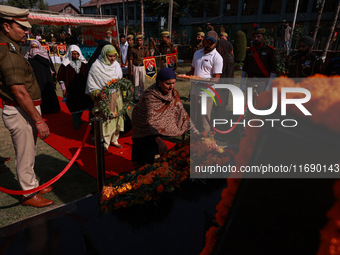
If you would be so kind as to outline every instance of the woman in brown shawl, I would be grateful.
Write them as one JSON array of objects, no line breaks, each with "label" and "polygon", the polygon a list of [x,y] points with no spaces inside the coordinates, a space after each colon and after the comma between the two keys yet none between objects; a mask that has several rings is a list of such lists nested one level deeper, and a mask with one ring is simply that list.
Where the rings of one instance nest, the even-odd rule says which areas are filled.
[{"label": "woman in brown shawl", "polygon": [[132,161],[137,165],[148,163],[153,164],[155,155],[159,154],[161,155],[166,152],[167,148],[160,136],[176,137],[181,135],[190,129],[190,118],[183,106],[180,100],[178,92],[174,88],[176,81],[176,74],[171,68],[163,68],[157,75],[156,83],[147,89],[143,94],[140,100],[132,112],[132,127],[133,133],[132,138],[133,142],[132,155]]}]

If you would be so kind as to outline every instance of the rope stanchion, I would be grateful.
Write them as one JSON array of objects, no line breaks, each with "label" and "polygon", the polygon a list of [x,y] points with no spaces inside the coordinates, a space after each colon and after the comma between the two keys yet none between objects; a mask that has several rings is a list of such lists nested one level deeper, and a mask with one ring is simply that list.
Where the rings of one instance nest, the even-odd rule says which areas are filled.
[{"label": "rope stanchion", "polygon": [[34,193],[39,191],[51,185],[61,178],[70,168],[73,164],[79,155],[89,135],[91,128],[90,124],[89,126],[88,126],[81,144],[72,158],[65,168],[59,174],[49,181],[41,185],[36,188],[28,190],[11,190],[1,187],[0,188],[0,192],[1,192],[13,195],[21,195]]}]

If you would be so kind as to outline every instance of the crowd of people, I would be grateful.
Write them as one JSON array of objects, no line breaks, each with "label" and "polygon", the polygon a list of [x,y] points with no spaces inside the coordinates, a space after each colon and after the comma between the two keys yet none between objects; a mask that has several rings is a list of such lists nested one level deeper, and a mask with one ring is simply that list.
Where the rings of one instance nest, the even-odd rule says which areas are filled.
[{"label": "crowd of people", "polygon": [[[177,137],[192,129],[196,133],[210,130],[210,124],[206,119],[202,119],[202,127],[196,128],[192,119],[198,119],[198,110],[190,117],[184,108],[175,87],[177,77],[175,72],[167,66],[165,55],[171,53],[177,53],[177,48],[170,40],[170,32],[164,31],[160,34],[161,42],[159,46],[150,38],[148,47],[143,45],[144,39],[142,35],[121,35],[118,41],[114,40],[111,31],[107,31],[104,39],[99,45],[89,61],[85,60],[79,47],[74,44],[70,44],[57,73],[48,55],[37,38],[30,43],[30,47],[25,55],[22,54],[19,44],[27,40],[28,30],[31,26],[27,18],[29,11],[8,6],[0,6],[0,97],[4,101],[3,114],[3,122],[11,135],[16,155],[16,168],[19,184],[23,190],[29,190],[40,186],[34,171],[37,134],[43,139],[49,137],[49,129],[41,114],[60,112],[60,105],[55,91],[58,80],[68,109],[72,116],[73,128],[77,130],[82,122],[81,118],[84,111],[89,110],[98,105],[101,100],[109,100],[109,109],[114,117],[123,108],[122,93],[119,89],[112,90],[109,95],[103,93],[102,88],[113,79],[129,78],[134,83],[134,108],[132,114],[132,160],[137,166],[154,162],[156,155],[166,152],[166,146],[161,137]],[[234,77],[234,59],[233,46],[228,39],[228,35],[225,31],[218,34],[212,29],[206,33],[197,32],[197,43],[192,59],[191,70],[186,74],[199,77],[215,84]],[[247,51],[241,81],[241,88],[244,92],[247,87],[253,86],[253,79],[268,78],[261,83],[256,82],[258,92],[269,89],[271,81],[276,75],[275,49],[265,43],[265,29],[261,28],[252,33],[253,44]],[[299,42],[298,51],[291,56],[289,71],[289,77],[306,77],[322,70],[322,63],[311,50],[313,39],[304,35]],[[104,148],[108,154],[110,144],[122,149],[119,139],[120,132],[124,130],[124,121],[122,116],[110,119],[103,116],[103,126]],[[144,91],[145,76],[144,57],[154,56],[156,52],[160,54],[161,66],[154,84]],[[54,202],[40,195],[53,191],[51,185],[37,193],[22,196],[22,204],[37,207],[49,206]],[[199,93],[192,95],[191,107],[199,109]],[[210,119],[213,105],[213,98],[207,98],[207,115]],[[10,159],[0,157],[1,166]],[[224,112],[226,108],[218,108],[217,112]],[[227,103],[228,98],[225,94],[223,105]]]}]

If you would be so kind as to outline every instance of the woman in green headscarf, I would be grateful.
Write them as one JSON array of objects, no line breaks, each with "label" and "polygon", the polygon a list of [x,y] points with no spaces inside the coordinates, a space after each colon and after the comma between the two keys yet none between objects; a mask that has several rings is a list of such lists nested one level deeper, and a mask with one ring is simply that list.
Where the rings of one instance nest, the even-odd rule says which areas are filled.
[{"label": "woman in green headscarf", "polygon": [[[89,94],[94,101],[94,105],[98,106],[100,100],[106,100],[106,95],[102,92],[102,88],[109,82],[113,79],[118,79],[122,78],[122,70],[119,63],[115,60],[118,58],[118,53],[116,49],[110,44],[103,47],[101,54],[98,58],[93,64],[89,72],[87,82],[86,90],[86,94]],[[103,127],[104,145],[105,151],[108,151],[109,145],[111,144],[119,148],[124,147],[118,143],[119,132],[124,130],[124,121],[122,116],[117,117],[112,119],[104,119]],[[120,90],[113,90],[111,95],[110,102],[110,109],[114,116],[122,109],[123,105],[122,97]]]}]

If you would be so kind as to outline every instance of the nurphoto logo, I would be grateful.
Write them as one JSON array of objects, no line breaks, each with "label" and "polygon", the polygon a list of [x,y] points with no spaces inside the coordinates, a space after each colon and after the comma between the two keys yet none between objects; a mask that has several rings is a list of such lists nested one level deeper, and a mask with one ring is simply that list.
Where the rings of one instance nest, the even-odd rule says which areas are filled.
[{"label": "nurphoto logo", "polygon": [[[238,86],[230,84],[215,84],[214,87],[207,85],[207,89],[201,88],[202,92],[200,93],[201,99],[201,115],[207,115],[207,98],[211,96],[216,106],[217,104],[213,94],[209,90],[213,92],[217,98],[222,107],[222,101],[216,89],[222,90],[228,90],[231,94],[233,100],[232,115],[244,115],[246,108],[251,115],[264,116],[268,116],[274,113],[277,109],[279,102],[278,98],[280,94],[275,86],[271,89],[272,97],[272,106],[268,109],[256,109],[254,105],[253,94],[254,92],[252,87],[247,87],[246,100],[245,104],[245,96],[242,90]],[[278,124],[286,128],[298,126],[298,121],[295,119],[260,118],[256,119],[246,119],[234,121],[230,119],[215,118],[210,120],[213,128],[216,132],[225,133],[218,128],[228,126],[241,125],[244,127],[248,126],[253,127],[261,127],[266,124],[272,127]],[[311,95],[310,91],[304,88],[292,87],[281,88],[280,108],[281,108],[280,116],[287,116],[287,105],[294,105],[306,116],[310,116],[312,115],[303,104],[307,103],[311,99]],[[301,97],[297,98],[287,98],[289,93],[301,94]]]}]

